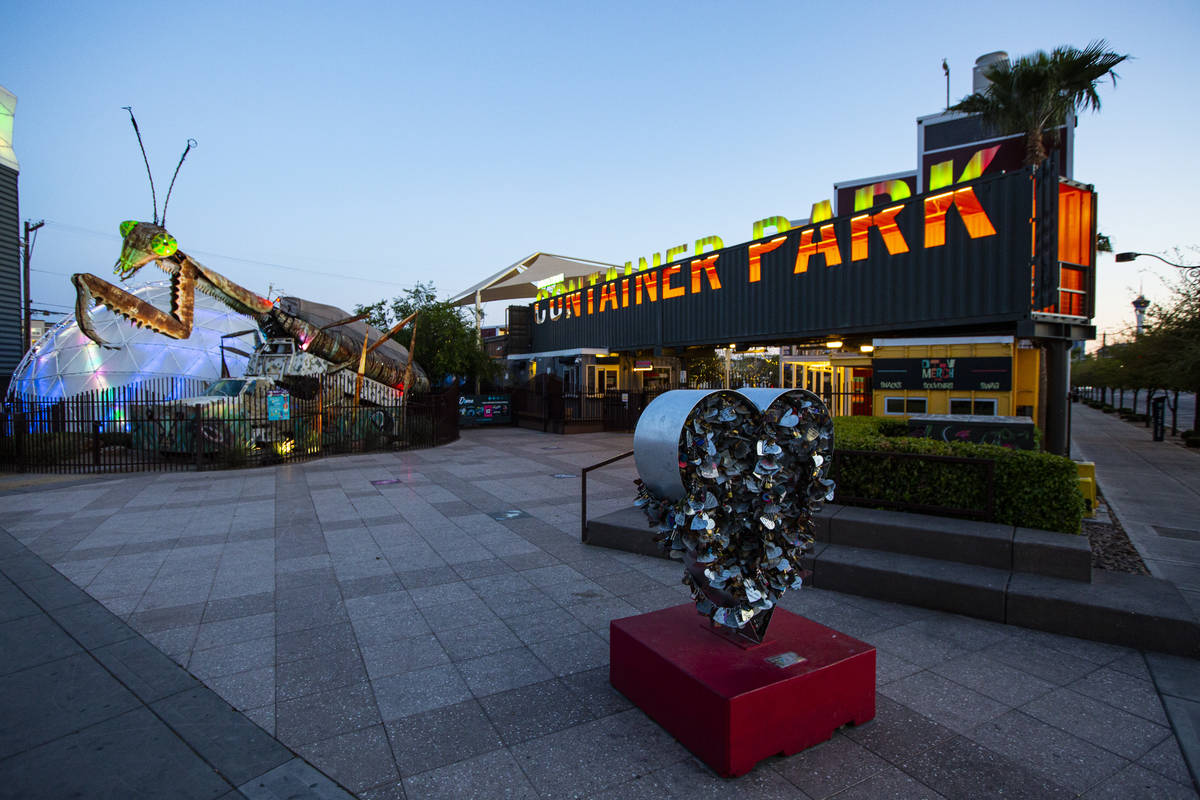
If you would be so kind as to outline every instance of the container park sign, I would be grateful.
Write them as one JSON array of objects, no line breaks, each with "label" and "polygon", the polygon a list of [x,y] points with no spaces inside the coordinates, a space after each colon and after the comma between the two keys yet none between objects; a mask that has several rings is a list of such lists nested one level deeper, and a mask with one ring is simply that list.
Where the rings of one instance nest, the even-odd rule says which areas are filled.
[{"label": "container park sign", "polygon": [[[1057,174],[1025,170],[953,185],[880,208],[834,218],[651,269],[637,271],[532,303],[532,351],[541,352],[593,346],[621,350],[810,338],[829,334],[978,325],[1030,318],[1031,312],[1058,302],[1059,187]],[[1035,192],[1043,226],[1033,213]],[[1036,294],[1031,298],[1031,271]],[[1034,240],[1041,252],[1035,259]]]},{"label": "container park sign", "polygon": [[508,424],[512,423],[510,397],[504,394],[488,395],[475,395],[465,394],[459,396],[459,425]]}]

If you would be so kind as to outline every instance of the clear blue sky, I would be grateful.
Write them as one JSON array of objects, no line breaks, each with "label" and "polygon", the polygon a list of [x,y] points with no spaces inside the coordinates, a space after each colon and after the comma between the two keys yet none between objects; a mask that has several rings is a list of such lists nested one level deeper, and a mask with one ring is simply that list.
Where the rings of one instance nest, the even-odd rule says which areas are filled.
[{"label": "clear blue sky", "polygon": [[[161,200],[187,137],[199,140],[177,181],[167,220],[182,249],[251,289],[293,294],[346,307],[392,296],[419,281],[433,282],[444,297],[537,250],[618,263],[715,233],[731,244],[749,239],[751,221],[772,214],[806,218],[813,202],[832,196],[833,182],[916,167],[916,117],[942,110],[946,95],[941,59],[949,59],[953,101],[970,92],[973,59],[996,49],[1015,55],[1100,38],[1137,59],[1120,66],[1118,86],[1102,88],[1102,113],[1082,117],[1076,136],[1075,176],[1100,192],[1100,226],[1118,249],[1156,252],[1200,263],[1196,218],[1200,130],[1200,4],[1194,2],[812,3],[243,3],[40,3],[9,9],[0,83],[18,96],[14,141],[20,163],[21,216],[48,220],[34,248],[34,307],[64,310],[74,301],[68,274],[87,271],[111,280],[121,220],[152,217],[144,166],[123,105],[135,107]],[[1098,327],[1113,332],[1132,324],[1130,301],[1141,288],[1151,300],[1165,296],[1160,277],[1173,271],[1147,259],[1123,265],[1101,256]],[[139,277],[162,277],[151,265]],[[503,322],[501,307],[487,321]]]}]

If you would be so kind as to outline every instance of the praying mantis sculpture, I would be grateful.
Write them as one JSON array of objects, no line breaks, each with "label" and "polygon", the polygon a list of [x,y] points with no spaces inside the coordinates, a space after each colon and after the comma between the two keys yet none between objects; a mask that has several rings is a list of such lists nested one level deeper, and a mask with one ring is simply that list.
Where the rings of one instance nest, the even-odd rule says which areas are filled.
[{"label": "praying mantis sculpture", "polygon": [[[152,260],[171,277],[171,310],[160,309],[117,286],[91,274],[77,273],[71,277],[77,291],[75,318],[83,334],[104,348],[117,349],[99,336],[91,322],[90,309],[95,301],[136,325],[176,339],[187,339],[192,332],[195,290],[202,291],[254,320],[270,335],[296,338],[303,350],[333,363],[332,372],[357,365],[359,376],[402,388],[428,389],[428,381],[420,367],[414,364],[410,350],[403,361],[378,353],[379,346],[409,321],[413,321],[415,342],[415,315],[401,322],[370,347],[365,340],[361,346],[334,328],[362,318],[353,317],[320,327],[284,310],[265,298],[206,267],[179,249],[176,239],[166,230],[166,212],[170,194],[182,163],[195,144],[190,138],[170,183],[160,223],[155,197],[153,222],[128,220],[119,225],[124,244],[113,271],[124,282]],[[127,108],[141,147],[142,142],[132,110]],[[151,170],[142,145],[148,175]],[[152,198],[155,191],[151,174]]]}]

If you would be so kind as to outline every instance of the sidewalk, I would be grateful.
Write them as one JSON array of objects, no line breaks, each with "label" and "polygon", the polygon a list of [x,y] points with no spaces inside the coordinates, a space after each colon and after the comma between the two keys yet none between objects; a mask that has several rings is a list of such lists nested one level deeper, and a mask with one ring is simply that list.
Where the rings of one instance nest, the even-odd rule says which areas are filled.
[{"label": "sidewalk", "polygon": [[1151,429],[1132,424],[1079,403],[1072,405],[1072,457],[1095,463],[1098,484],[1105,499],[1153,575],[1176,583],[1195,613],[1200,614],[1200,450],[1152,440]]},{"label": "sidewalk", "polygon": [[[783,606],[871,643],[878,651],[877,718],[796,756],[771,758],[737,781],[718,778],[608,685],[608,621],[685,602],[678,564],[579,544],[579,469],[631,448],[629,435],[556,436],[509,428],[466,431],[459,442],[434,450],[350,456],[264,469],[203,473],[143,474],[94,482],[0,489],[0,526],[38,557],[0,548],[0,570],[24,592],[8,588],[0,630],[0,673],[0,796],[57,797],[84,786],[92,797],[269,797],[261,773],[306,761],[364,800],[411,798],[672,798],[728,795],[749,798],[1197,797],[1161,697],[1187,696],[1193,662],[808,587],[787,595]],[[631,502],[633,461],[626,460],[589,474],[589,513],[601,516]],[[142,698],[136,679],[108,655],[117,646],[139,651],[178,681]],[[98,688],[76,689],[67,703],[55,687],[74,664]],[[180,756],[151,769],[156,746]],[[51,625],[31,650],[28,625]],[[216,714],[212,692],[241,713]],[[70,730],[39,721],[73,713]],[[59,600],[38,592],[58,580]],[[124,725],[129,714],[140,715],[147,727]],[[231,739],[211,718],[235,729]]]}]

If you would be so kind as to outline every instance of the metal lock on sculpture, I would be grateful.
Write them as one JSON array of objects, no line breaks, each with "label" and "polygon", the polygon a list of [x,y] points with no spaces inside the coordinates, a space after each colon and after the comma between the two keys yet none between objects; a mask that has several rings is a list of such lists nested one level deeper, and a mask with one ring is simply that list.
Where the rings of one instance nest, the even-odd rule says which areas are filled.
[{"label": "metal lock on sculpture", "polygon": [[833,451],[833,423],[822,400],[806,390],[748,389],[739,391],[681,390],[667,392],[654,399],[641,415],[634,436],[635,459],[640,477],[637,501],[659,532],[656,541],[685,564],[684,583],[691,588],[698,610],[719,625],[738,630],[748,638],[761,642],[773,606],[787,589],[801,586],[801,558],[812,541],[812,515],[833,496],[834,483],[827,478]]}]

